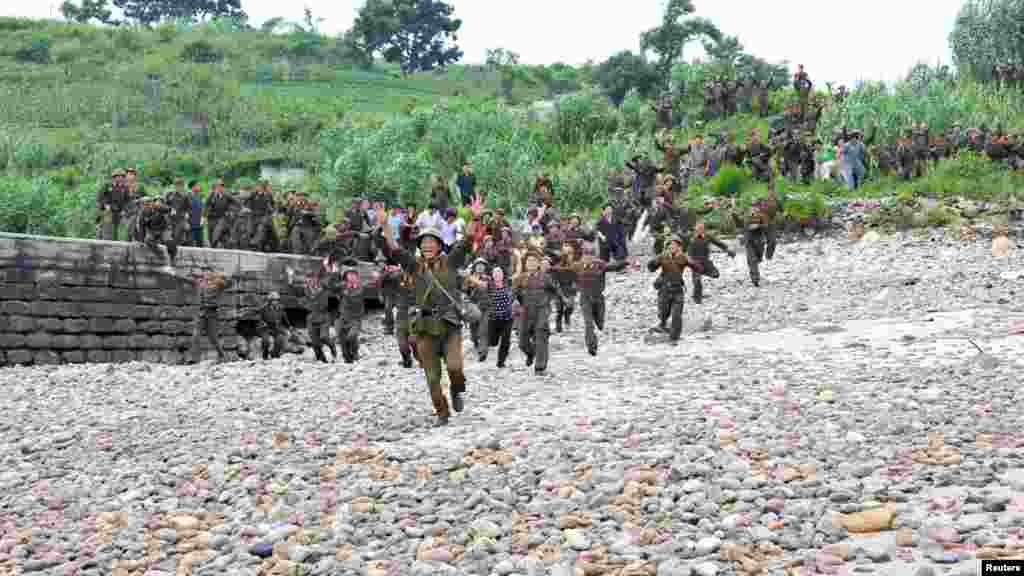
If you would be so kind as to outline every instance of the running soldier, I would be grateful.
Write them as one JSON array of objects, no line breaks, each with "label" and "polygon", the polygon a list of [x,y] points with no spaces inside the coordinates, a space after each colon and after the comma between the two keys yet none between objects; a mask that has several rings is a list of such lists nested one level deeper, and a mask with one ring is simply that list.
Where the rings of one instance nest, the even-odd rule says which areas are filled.
[{"label": "running soldier", "polygon": [[628,264],[628,260],[624,259],[609,263],[596,257],[596,251],[592,243],[583,243],[583,256],[568,267],[556,267],[552,269],[559,273],[569,272],[574,276],[575,284],[579,292],[579,305],[582,312],[584,321],[585,342],[589,355],[597,356],[599,342],[595,329],[603,332],[606,315],[606,305],[604,293],[606,285],[606,273],[624,270]]},{"label": "running soldier", "polygon": [[290,325],[286,314],[280,303],[280,295],[276,292],[270,292],[267,297],[267,301],[259,313],[259,332],[262,345],[262,356],[264,360],[271,358],[279,358],[283,353],[288,340],[287,329]]},{"label": "running soldier", "polygon": [[542,267],[545,257],[541,250],[529,249],[524,256],[524,272],[512,278],[512,288],[522,311],[520,320],[519,337],[520,349],[526,357],[526,366],[535,365],[535,374],[542,375],[546,372],[549,356],[549,341],[550,329],[549,320],[552,296],[564,302],[564,297],[558,284]]},{"label": "running soldier", "polygon": [[[695,227],[687,249],[687,258],[691,272],[693,284],[693,300],[696,305],[701,306],[703,302],[703,289],[702,276],[707,276],[711,278],[719,278],[720,274],[710,257],[710,244],[729,254],[730,258],[735,258],[735,253],[727,245],[716,238],[706,234],[704,222],[698,222]],[[707,331],[711,326],[710,316],[704,314],[703,327]]]},{"label": "running soldier", "polygon": [[[674,234],[669,240],[669,250],[649,261],[647,266],[650,273],[661,269],[660,285],[658,291],[658,310],[659,322],[658,331],[668,331],[671,343],[678,342],[682,332],[683,320],[683,312],[686,292],[683,274],[684,269],[689,266],[689,262],[683,250],[683,239],[679,236]],[[666,330],[668,322],[671,317],[671,328]]]},{"label": "running soldier", "polygon": [[440,231],[433,229],[420,230],[418,237],[420,256],[405,250],[395,241],[386,211],[381,208],[374,211],[378,230],[375,236],[376,242],[387,257],[399,263],[404,271],[415,276],[416,308],[412,328],[415,335],[419,360],[425,371],[432,402],[438,416],[438,425],[446,425],[450,418],[448,401],[441,388],[442,362],[447,364],[452,407],[457,413],[464,409],[465,377],[463,369],[462,334],[463,314],[458,288],[458,271],[466,261],[479,227],[482,199],[478,194],[472,203],[473,223],[467,230],[466,236],[451,247],[447,255],[441,251],[443,241]]},{"label": "running soldier", "polygon": [[365,297],[356,261],[348,261],[341,274],[341,283],[338,289],[340,295],[339,314],[335,324],[335,331],[344,361],[349,364],[354,363],[359,359],[359,337],[361,330],[362,319],[365,314]]}]

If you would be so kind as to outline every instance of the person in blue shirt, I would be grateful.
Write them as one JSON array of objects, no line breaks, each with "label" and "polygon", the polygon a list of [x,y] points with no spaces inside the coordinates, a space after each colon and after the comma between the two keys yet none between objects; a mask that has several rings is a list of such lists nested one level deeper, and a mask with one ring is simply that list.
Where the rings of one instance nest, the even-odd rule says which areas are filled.
[{"label": "person in blue shirt", "polygon": [[475,185],[476,181],[475,176],[472,171],[472,165],[468,160],[463,163],[463,170],[456,180],[456,185],[459,190],[463,206],[469,206],[474,198],[475,192]]}]

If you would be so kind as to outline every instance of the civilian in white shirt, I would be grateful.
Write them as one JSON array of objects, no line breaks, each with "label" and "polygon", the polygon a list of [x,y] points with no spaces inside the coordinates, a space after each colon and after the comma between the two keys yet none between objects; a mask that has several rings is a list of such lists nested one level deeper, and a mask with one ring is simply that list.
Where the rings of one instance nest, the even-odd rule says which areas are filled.
[{"label": "civilian in white shirt", "polygon": [[434,228],[440,231],[444,220],[440,213],[435,209],[428,209],[420,214],[416,221],[416,225],[421,232],[427,228]]},{"label": "civilian in white shirt", "polygon": [[446,251],[459,240],[460,240],[464,233],[464,223],[458,217],[457,211],[453,208],[448,208],[445,212],[445,218],[440,227],[442,240]]}]

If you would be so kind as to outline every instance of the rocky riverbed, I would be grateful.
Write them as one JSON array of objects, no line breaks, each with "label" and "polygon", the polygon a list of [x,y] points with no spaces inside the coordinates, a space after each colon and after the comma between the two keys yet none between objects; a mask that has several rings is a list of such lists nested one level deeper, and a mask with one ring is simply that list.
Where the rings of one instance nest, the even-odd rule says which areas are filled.
[{"label": "rocky riverbed", "polygon": [[368,321],[362,361],[356,366],[315,364],[310,356],[192,367],[144,364],[10,368],[0,371],[0,574],[170,575],[587,575],[648,576],[755,574],[963,575],[980,573],[977,558],[1024,556],[1024,435],[1020,434],[1024,337],[1020,246],[995,259],[987,242],[957,242],[924,236],[855,242],[835,239],[782,245],[760,289],[748,283],[742,257],[716,256],[723,277],[705,282],[713,328],[705,333],[689,302],[686,336],[676,347],[649,330],[655,322],[653,275],[638,270],[608,276],[609,318],[598,358],[586,354],[578,318],[567,333],[553,335],[549,375],[537,378],[515,349],[504,371],[467,353],[468,407],[446,428],[436,429],[422,373],[400,367],[392,340],[380,334],[379,317]]}]

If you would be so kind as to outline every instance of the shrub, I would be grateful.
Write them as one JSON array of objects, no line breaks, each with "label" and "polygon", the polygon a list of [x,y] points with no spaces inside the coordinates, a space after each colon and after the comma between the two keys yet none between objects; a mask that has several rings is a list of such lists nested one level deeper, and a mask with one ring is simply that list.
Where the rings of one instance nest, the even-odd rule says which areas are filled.
[{"label": "shrub", "polygon": [[26,63],[45,64],[50,63],[50,40],[46,35],[36,34],[31,39],[28,44],[18,49],[14,54],[15,60]]},{"label": "shrub", "polygon": [[738,196],[749,185],[750,181],[748,173],[744,170],[734,165],[726,165],[721,167],[715,175],[711,178],[709,183],[710,189],[715,196]]},{"label": "shrub", "polygon": [[184,61],[201,64],[206,64],[219,62],[223,60],[224,54],[222,50],[204,39],[200,39],[189,43],[182,49],[180,57]]}]

